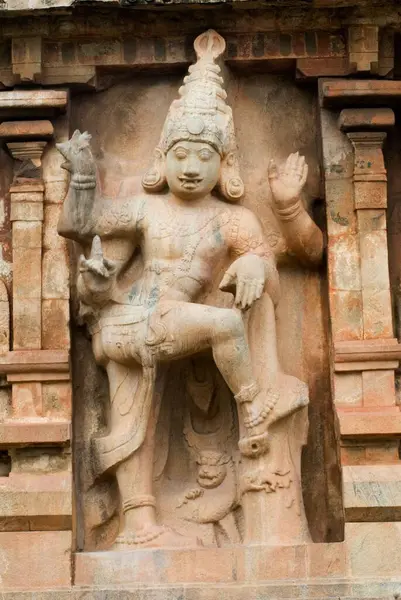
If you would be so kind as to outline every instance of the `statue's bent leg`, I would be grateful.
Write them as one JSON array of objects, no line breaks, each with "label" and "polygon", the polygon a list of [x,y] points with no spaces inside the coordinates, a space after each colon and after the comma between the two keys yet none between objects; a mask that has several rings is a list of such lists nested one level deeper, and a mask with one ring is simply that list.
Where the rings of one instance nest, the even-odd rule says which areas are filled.
[{"label": "statue's bent leg", "polygon": [[165,356],[162,346],[156,356],[160,359],[177,358],[193,354],[208,348],[212,349],[214,359],[217,366],[231,390],[235,395],[254,384],[255,380],[252,370],[250,353],[246,339],[244,326],[240,312],[233,309],[226,309],[187,303],[178,303],[162,317],[162,321],[168,333],[165,345],[166,349]]},{"label": "statue's bent leg", "polygon": [[168,334],[170,358],[187,355],[211,347],[216,365],[236,398],[239,409],[241,431],[244,437],[240,442],[241,451],[253,456],[263,453],[267,447],[267,429],[268,415],[275,403],[266,390],[259,389],[252,367],[251,358],[241,313],[234,309],[226,309],[193,304],[178,303],[162,317]]}]

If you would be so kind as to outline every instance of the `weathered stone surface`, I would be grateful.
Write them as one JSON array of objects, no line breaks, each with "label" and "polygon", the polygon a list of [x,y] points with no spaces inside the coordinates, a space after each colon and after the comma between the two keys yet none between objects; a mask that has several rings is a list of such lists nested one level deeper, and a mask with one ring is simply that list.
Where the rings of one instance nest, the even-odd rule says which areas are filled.
[{"label": "weathered stone surface", "polygon": [[367,370],[362,373],[363,389],[363,401],[365,407],[394,406],[396,402],[395,393],[395,389],[394,370]]},{"label": "weathered stone surface", "polygon": [[6,140],[10,140],[16,138],[33,138],[37,139],[46,138],[50,138],[54,132],[53,124],[47,120],[36,120],[34,121],[6,121],[0,124],[0,137]]},{"label": "weathered stone surface", "polygon": [[366,572],[371,577],[379,576],[395,577],[399,577],[400,572],[399,561],[394,549],[400,545],[401,529],[401,523],[397,522],[379,523],[376,522],[372,523],[346,523],[345,530],[348,539],[349,555],[349,561],[352,574],[356,577],[366,577]]},{"label": "weathered stone surface", "polygon": [[358,109],[343,109],[340,114],[338,124],[340,129],[344,131],[357,130],[365,131],[371,129],[384,129],[395,126],[395,116],[393,110],[388,108],[360,108]]},{"label": "weathered stone surface", "polygon": [[41,371],[60,372],[68,372],[69,368],[68,359],[68,350],[64,349],[60,350],[22,350],[12,351],[0,357],[0,372],[5,373],[25,373]]},{"label": "weathered stone surface", "polygon": [[67,442],[71,439],[71,426],[69,421],[54,421],[43,419],[32,420],[27,419],[15,420],[6,420],[0,423],[0,445],[3,447],[8,447],[16,445],[53,444],[63,444]]},{"label": "weathered stone surface", "polygon": [[15,474],[11,473],[9,477],[0,479],[0,492],[2,500],[0,508],[0,519],[15,517],[30,517],[39,516],[43,517],[62,516],[70,516],[72,512],[72,498],[71,473],[49,473],[33,474],[21,473]]},{"label": "weathered stone surface", "polygon": [[346,544],[310,544],[302,546],[284,546],[280,547],[255,545],[247,548],[238,547],[210,549],[165,549],[156,551],[148,550],[138,550],[123,552],[79,553],[75,554],[75,586],[105,586],[112,577],[116,586],[146,584],[157,581],[162,584],[203,582],[207,579],[211,583],[246,583],[275,580],[296,579],[304,580],[308,577],[345,577],[348,572]]},{"label": "weathered stone surface", "polygon": [[377,70],[377,65],[379,57],[379,28],[375,24],[374,26],[362,24],[357,26],[352,26],[348,28],[349,57],[349,61],[352,67],[358,72],[368,72],[372,70]]},{"label": "weathered stone surface", "polygon": [[22,112],[39,108],[50,111],[57,109],[63,111],[66,109],[68,95],[66,91],[36,90],[17,90],[13,91],[0,92],[0,115],[4,115],[8,111],[12,109],[17,109]]},{"label": "weathered stone surface", "polygon": [[362,437],[377,436],[388,437],[395,436],[399,437],[401,430],[401,411],[395,406],[386,410],[384,408],[375,410],[370,409],[351,410],[347,410],[343,408],[338,408],[338,415],[341,435],[347,437]]},{"label": "weathered stone surface", "polygon": [[41,349],[41,302],[40,297],[33,300],[32,298],[20,298],[13,304],[13,349],[17,350],[28,349]]},{"label": "weathered stone surface", "polygon": [[50,299],[42,300],[42,318],[43,322],[42,333],[42,345],[43,349],[47,349],[62,350],[69,347],[70,343],[70,305],[68,299],[57,299]]},{"label": "weathered stone surface", "polygon": [[[0,533],[0,543],[2,563],[0,568],[2,591],[11,590],[25,590],[28,585],[30,590],[40,589],[45,590],[51,588],[68,588],[71,584],[71,563],[70,559],[71,545],[71,532],[63,531],[41,532],[6,532]],[[49,568],[43,568],[44,563],[52,566]],[[40,548],[40,552],[31,551],[35,548]]]},{"label": "weathered stone surface", "polygon": [[401,85],[399,81],[377,80],[359,80],[333,79],[319,82],[321,99],[324,106],[344,106],[351,104],[355,105],[360,104],[365,105],[370,102],[379,100],[385,102],[391,99],[397,99],[401,94]]},{"label": "weathered stone surface", "polygon": [[395,521],[400,520],[401,508],[401,466],[395,462],[394,464],[384,464],[356,466],[343,466],[343,487],[345,512],[347,521]]}]

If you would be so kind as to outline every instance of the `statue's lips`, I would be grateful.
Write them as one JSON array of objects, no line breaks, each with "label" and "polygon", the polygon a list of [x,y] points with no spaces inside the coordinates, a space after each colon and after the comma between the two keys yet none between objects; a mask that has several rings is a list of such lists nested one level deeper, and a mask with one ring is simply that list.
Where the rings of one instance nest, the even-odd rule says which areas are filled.
[{"label": "statue's lips", "polygon": [[201,183],[203,179],[201,178],[189,178],[179,177],[182,186],[191,189],[195,187]]}]

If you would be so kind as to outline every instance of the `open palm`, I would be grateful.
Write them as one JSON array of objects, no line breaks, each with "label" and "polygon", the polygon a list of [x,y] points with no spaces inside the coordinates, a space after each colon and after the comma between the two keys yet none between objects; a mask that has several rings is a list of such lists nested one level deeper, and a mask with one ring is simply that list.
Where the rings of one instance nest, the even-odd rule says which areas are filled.
[{"label": "open palm", "polygon": [[306,181],[308,172],[308,166],[305,161],[305,158],[298,153],[290,154],[285,163],[279,170],[273,160],[269,164],[268,175],[269,181],[274,201],[277,207],[283,209],[289,207],[299,196]]}]

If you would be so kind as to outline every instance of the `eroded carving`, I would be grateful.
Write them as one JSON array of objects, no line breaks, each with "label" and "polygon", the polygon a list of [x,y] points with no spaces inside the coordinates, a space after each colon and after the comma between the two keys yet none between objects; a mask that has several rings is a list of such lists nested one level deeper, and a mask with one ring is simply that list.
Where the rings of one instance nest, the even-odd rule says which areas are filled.
[{"label": "eroded carving", "polygon": [[[306,384],[281,372],[276,351],[275,310],[280,294],[279,277],[271,242],[256,216],[238,203],[245,190],[240,176],[232,112],[227,104],[217,59],[225,50],[225,42],[216,32],[208,31],[195,40],[196,60],[179,91],[180,98],[172,103],[150,168],[143,178],[144,193],[138,196],[110,198],[102,196],[96,184],[96,166],[89,146],[90,135],[76,131],[70,141],[57,146],[67,161],[63,165],[72,175],[59,224],[59,233],[76,241],[81,248],[77,285],[82,315],[88,325],[96,360],[107,372],[110,389],[109,435],[92,439],[98,474],[115,473],[122,505],[121,527],[114,548],[196,545],[200,543],[274,542],[283,543],[306,541],[308,536],[300,486],[300,453],[306,437],[308,393]],[[290,155],[282,170],[270,165],[269,176],[277,218],[290,251],[309,264],[319,262],[322,252],[322,235],[305,210],[299,197],[307,176],[307,167],[302,156]],[[169,362],[194,357],[187,376],[185,420],[183,435],[193,469],[185,484],[172,490],[163,478],[168,450],[155,457],[156,431],[163,408],[163,391],[169,379]],[[218,285],[223,297],[232,294],[235,302],[228,308],[209,302]],[[209,359],[202,378],[195,374],[205,355]],[[141,260],[141,275],[132,277],[131,264]]]}]

